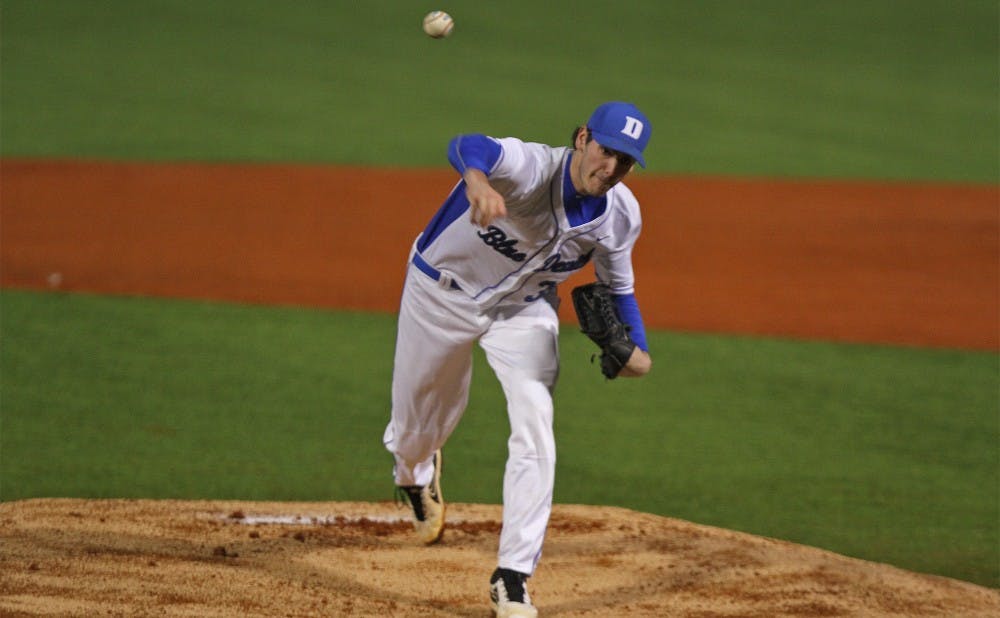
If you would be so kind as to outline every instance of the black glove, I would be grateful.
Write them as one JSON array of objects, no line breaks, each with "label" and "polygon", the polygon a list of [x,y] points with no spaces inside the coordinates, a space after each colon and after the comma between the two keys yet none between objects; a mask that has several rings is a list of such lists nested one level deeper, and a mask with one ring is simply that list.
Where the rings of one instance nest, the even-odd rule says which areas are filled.
[{"label": "black glove", "polygon": [[574,306],[582,332],[598,345],[601,351],[600,361],[602,374],[609,379],[614,379],[627,363],[636,346],[629,335],[630,327],[623,322],[613,299],[608,285],[601,283],[592,283],[574,288],[571,293]]}]

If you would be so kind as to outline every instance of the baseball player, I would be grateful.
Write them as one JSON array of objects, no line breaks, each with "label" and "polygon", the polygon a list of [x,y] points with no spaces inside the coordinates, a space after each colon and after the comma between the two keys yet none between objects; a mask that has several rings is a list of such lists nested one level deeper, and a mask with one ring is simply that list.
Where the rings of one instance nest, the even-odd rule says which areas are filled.
[{"label": "baseball player", "polygon": [[617,309],[633,341],[618,375],[638,378],[652,368],[642,320],[635,294],[631,253],[642,226],[638,201],[621,181],[637,164],[645,166],[643,155],[652,131],[647,117],[632,103],[610,102],[598,106],[585,125],[576,128],[569,148],[480,135],[459,135],[449,142],[448,159],[462,177],[412,246],[400,305],[392,385],[392,411],[382,441],[395,458],[394,481],[413,507],[415,531],[424,543],[433,544],[443,536],[445,506],[441,491],[441,449],[459,421],[468,402],[473,346],[478,342],[504,390],[511,429],[503,485],[503,512],[496,570],[490,579],[491,600],[498,616],[537,616],[525,584],[538,565],[552,504],[556,452],[553,431],[553,392],[559,372],[557,284],[591,263],[598,281],[609,286]]}]

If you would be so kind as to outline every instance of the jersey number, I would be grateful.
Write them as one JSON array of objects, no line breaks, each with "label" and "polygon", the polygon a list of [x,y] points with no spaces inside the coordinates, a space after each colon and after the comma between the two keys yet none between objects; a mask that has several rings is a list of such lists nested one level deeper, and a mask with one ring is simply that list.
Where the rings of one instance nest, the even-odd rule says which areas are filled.
[{"label": "jersey number", "polygon": [[540,299],[550,292],[553,291],[557,284],[555,281],[546,280],[539,283],[541,289],[537,294],[525,296],[525,302],[533,302]]}]

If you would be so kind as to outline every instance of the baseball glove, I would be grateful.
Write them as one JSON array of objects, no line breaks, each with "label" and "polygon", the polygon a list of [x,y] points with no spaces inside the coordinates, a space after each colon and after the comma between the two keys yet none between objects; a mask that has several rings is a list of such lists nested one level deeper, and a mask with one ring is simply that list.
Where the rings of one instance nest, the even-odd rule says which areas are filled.
[{"label": "baseball glove", "polygon": [[611,294],[609,286],[598,282],[575,287],[571,293],[572,299],[582,332],[598,345],[601,351],[600,362],[602,374],[609,379],[614,379],[627,363],[636,346],[629,335],[630,327],[623,322]]}]

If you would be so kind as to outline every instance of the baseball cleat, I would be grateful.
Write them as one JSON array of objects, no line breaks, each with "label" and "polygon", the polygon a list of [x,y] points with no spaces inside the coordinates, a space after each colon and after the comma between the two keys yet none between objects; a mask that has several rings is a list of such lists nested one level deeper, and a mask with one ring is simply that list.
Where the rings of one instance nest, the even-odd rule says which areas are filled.
[{"label": "baseball cleat", "polygon": [[490,595],[493,609],[497,618],[537,618],[537,610],[531,603],[526,584],[527,575],[508,569],[496,568],[490,580]]},{"label": "baseball cleat", "polygon": [[431,483],[426,486],[414,486],[398,487],[402,494],[406,496],[413,510],[414,517],[413,524],[418,537],[422,543],[429,545],[436,543],[441,540],[444,530],[444,519],[445,507],[440,486],[440,479],[442,464],[441,450],[434,452],[434,475]]}]

